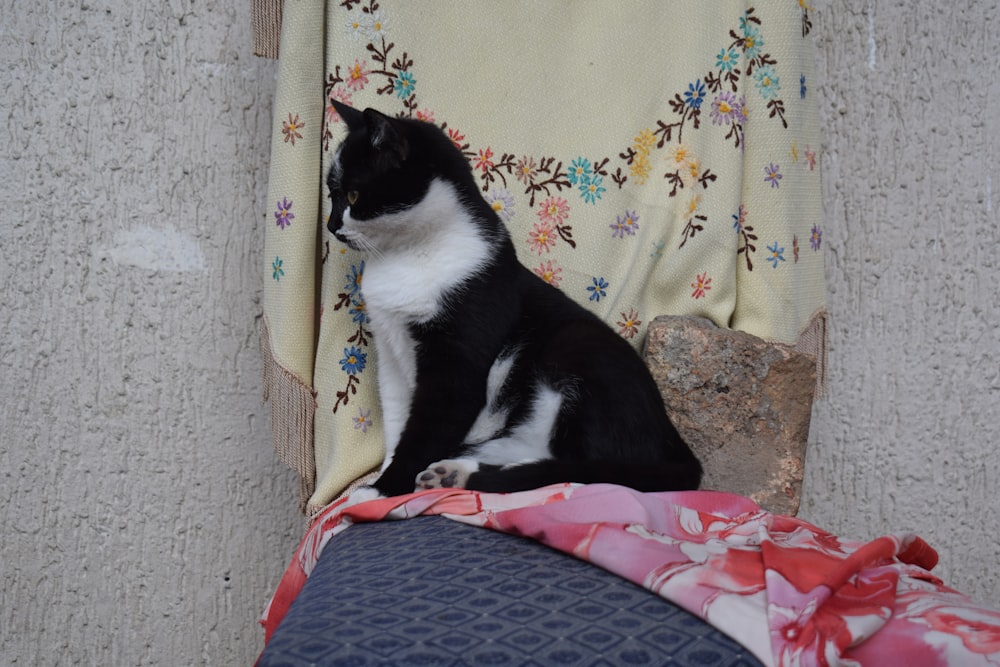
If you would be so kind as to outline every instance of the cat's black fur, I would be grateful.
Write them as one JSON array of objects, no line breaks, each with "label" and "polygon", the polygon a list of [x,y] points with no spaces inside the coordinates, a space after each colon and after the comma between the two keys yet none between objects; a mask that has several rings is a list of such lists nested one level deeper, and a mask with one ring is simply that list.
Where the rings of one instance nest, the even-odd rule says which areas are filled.
[{"label": "cat's black fur", "polygon": [[[368,108],[365,112],[334,103],[349,132],[337,152],[327,180],[333,205],[328,227],[340,240],[369,253],[362,285],[376,345],[380,390],[386,422],[387,460],[374,486],[383,496],[409,493],[416,487],[458,486],[487,491],[518,491],[558,482],[612,482],[644,491],[695,489],[700,484],[701,466],[669,420],[654,381],[634,349],[601,320],[519,263],[507,229],[480,193],[468,161],[443,132],[432,124],[388,117]],[[466,233],[469,247],[454,244]],[[424,256],[435,265],[420,265]]]}]

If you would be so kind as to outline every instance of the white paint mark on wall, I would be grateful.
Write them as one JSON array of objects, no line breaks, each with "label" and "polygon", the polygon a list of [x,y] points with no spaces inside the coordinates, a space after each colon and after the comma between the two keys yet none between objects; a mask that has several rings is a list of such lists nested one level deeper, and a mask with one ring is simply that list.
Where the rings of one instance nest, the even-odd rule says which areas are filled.
[{"label": "white paint mark on wall", "polygon": [[873,0],[868,0],[867,4],[868,26],[869,50],[869,55],[868,66],[870,71],[874,71],[876,67],[876,48],[874,22],[874,13]]},{"label": "white paint mark on wall", "polygon": [[203,272],[206,267],[205,257],[197,241],[173,229],[156,229],[146,226],[142,226],[120,232],[116,236],[114,246],[102,253],[117,264],[131,266],[153,271],[192,272]]}]

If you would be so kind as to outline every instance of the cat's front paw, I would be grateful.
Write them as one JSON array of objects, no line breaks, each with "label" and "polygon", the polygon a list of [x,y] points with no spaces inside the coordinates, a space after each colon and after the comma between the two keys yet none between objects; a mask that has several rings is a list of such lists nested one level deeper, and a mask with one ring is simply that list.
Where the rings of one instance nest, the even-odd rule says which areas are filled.
[{"label": "cat's front paw", "polygon": [[417,489],[454,488],[465,488],[470,475],[478,469],[478,464],[473,461],[455,459],[457,460],[444,460],[432,464],[425,470],[417,475],[415,485]]}]

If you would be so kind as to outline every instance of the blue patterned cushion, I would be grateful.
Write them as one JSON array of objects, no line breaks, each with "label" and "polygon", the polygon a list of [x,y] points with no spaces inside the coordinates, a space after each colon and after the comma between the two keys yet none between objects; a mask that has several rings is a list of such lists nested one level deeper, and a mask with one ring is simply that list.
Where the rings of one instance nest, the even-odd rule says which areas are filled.
[{"label": "blue patterned cushion", "polygon": [[440,517],[421,517],[403,521],[356,525],[334,539],[325,549],[319,563],[260,658],[260,667],[292,665],[595,665],[685,665],[719,667],[760,665],[755,657],[713,627],[671,603],[593,565],[565,555],[529,540],[462,524]]}]

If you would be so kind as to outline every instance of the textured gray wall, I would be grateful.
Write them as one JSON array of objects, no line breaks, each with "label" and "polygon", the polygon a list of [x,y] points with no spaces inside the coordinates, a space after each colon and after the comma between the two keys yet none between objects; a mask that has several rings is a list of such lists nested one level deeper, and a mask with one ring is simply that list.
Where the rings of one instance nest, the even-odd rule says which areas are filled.
[{"label": "textured gray wall", "polygon": [[923,536],[941,553],[940,577],[982,601],[1000,605],[1000,276],[1000,171],[996,168],[1000,146],[1000,83],[989,55],[999,46],[1000,13],[995,2],[883,2],[856,0],[823,4],[817,21],[821,112],[826,122],[823,160],[826,216],[825,235],[829,309],[831,314],[829,398],[815,406],[801,515],[844,535],[866,538],[907,529]]},{"label": "textured gray wall", "polygon": [[257,331],[265,190],[274,63],[251,57],[249,4],[240,0],[29,2],[2,0],[0,10],[0,200],[0,411],[0,665],[251,664],[263,642],[258,617],[305,525],[296,511],[297,483],[271,454],[266,411],[260,404],[261,370]]},{"label": "textured gray wall", "polygon": [[[0,574],[0,662],[22,664],[249,664],[261,645],[256,619],[304,527],[295,512],[298,485],[271,455],[265,410],[259,405],[260,363],[256,338],[268,139],[274,64],[250,57],[248,4],[239,0],[30,3],[0,0],[0,203]],[[830,394],[815,410],[802,515],[846,536],[871,537],[892,530],[916,530],[940,550],[945,580],[985,601],[1000,601],[997,497],[1000,430],[1000,238],[992,183],[1000,118],[990,106],[1000,95],[989,54],[1000,19],[990,3],[880,2],[816,2],[821,83],[814,83],[826,122],[826,251],[831,315]]]}]

